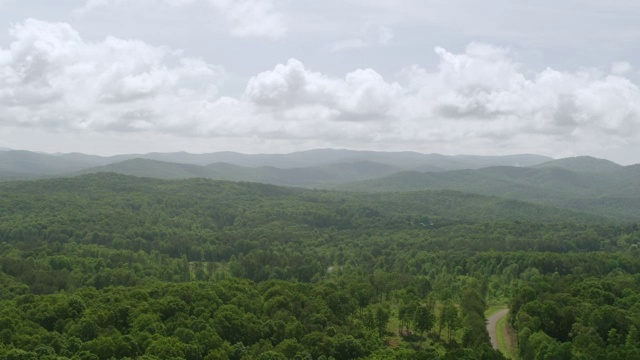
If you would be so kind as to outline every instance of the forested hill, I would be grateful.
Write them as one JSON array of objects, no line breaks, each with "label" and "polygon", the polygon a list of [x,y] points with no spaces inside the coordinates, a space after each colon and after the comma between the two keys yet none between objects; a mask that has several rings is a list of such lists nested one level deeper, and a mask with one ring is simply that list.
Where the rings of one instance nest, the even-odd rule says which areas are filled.
[{"label": "forested hill", "polygon": [[513,316],[508,320],[518,333],[520,346],[511,348],[523,358],[599,358],[640,359],[640,308],[640,231],[635,223],[615,222],[584,213],[487,196],[451,191],[420,191],[397,193],[362,193],[315,190],[202,179],[162,180],[101,173],[76,177],[0,183],[0,359],[109,359],[342,360],[504,359],[503,354],[491,348],[485,324],[485,309],[509,305]]},{"label": "forested hill", "polygon": [[240,166],[228,163],[213,163],[206,166],[164,162],[146,159],[132,159],[117,163],[79,171],[78,174],[85,174],[101,172],[111,172],[126,175],[164,179],[206,178],[215,180],[246,181],[265,183],[287,186],[314,187],[324,187],[380,177],[401,171],[401,169],[394,166],[366,161],[343,162],[318,166],[295,168],[279,168],[270,166],[248,167]]},{"label": "forested hill", "polygon": [[615,166],[607,171],[598,169],[594,166],[590,172],[573,171],[566,168],[580,167],[583,163],[583,158],[573,161],[565,161],[553,162],[546,166],[524,168],[516,167],[490,167],[474,170],[464,170],[445,172],[403,172],[376,179],[367,180],[341,186],[343,190],[378,192],[391,191],[407,191],[448,189],[521,200],[589,212],[600,215],[635,221],[640,220],[640,179],[637,166],[622,167],[605,162],[605,166]]},{"label": "forested hill", "polygon": [[103,206],[116,207],[119,216],[133,216],[142,211],[158,215],[169,216],[172,212],[187,211],[193,216],[201,216],[200,221],[206,221],[221,227],[246,223],[250,224],[267,223],[275,220],[315,226],[351,227],[357,225],[377,228],[390,226],[403,227],[420,227],[420,222],[427,223],[473,222],[526,219],[533,222],[602,221],[603,218],[578,212],[499,198],[446,190],[371,194],[322,190],[308,190],[253,183],[217,181],[201,179],[167,181],[127,176],[109,173],[99,173],[71,178],[62,178],[22,182],[12,182],[0,184],[0,208],[8,212],[12,210],[14,216],[37,217],[57,209],[61,215],[75,213],[87,215],[102,210]]}]

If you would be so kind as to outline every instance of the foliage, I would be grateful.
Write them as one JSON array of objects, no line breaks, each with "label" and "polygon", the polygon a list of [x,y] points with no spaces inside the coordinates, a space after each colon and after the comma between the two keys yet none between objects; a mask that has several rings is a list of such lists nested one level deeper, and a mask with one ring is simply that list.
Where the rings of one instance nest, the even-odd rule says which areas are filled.
[{"label": "foliage", "polygon": [[519,333],[521,355],[525,358],[572,357],[583,358],[596,354],[616,354],[622,358],[637,358],[640,287],[639,229],[634,224],[613,224],[572,212],[456,192],[420,192],[405,194],[361,194],[284,188],[266,185],[203,180],[163,181],[99,173],[75,178],[0,183],[0,359],[109,359],[113,358],[166,359],[397,359],[502,358],[489,347],[483,314],[488,302],[510,300],[511,321]]}]

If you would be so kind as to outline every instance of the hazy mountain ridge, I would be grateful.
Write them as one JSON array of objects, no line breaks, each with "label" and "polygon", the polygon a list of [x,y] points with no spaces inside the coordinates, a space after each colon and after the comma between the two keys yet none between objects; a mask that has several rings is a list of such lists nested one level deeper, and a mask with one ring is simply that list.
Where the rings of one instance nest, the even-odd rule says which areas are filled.
[{"label": "hazy mountain ridge", "polygon": [[164,179],[176,179],[203,178],[218,180],[257,182],[280,185],[311,187],[345,183],[384,176],[400,171],[401,169],[388,165],[364,161],[349,163],[339,163],[314,167],[283,169],[270,166],[254,167],[244,167],[226,163],[215,163],[204,166],[164,162],[146,159],[132,159],[117,163],[83,170],[77,174],[84,174],[102,172],[112,172],[126,175]]},{"label": "hazy mountain ridge", "polygon": [[226,163],[243,167],[272,167],[282,169],[295,169],[334,165],[342,163],[348,164],[353,163],[366,162],[398,168],[398,170],[441,171],[467,169],[475,169],[487,166],[508,165],[530,166],[548,162],[552,158],[536,155],[478,156],[454,156],[435,154],[423,154],[415,152],[384,152],[329,149],[318,149],[287,154],[243,154],[231,152],[221,152],[206,154],[192,154],[184,152],[166,153],[128,154],[105,157],[77,153],[61,154],[47,154],[12,150],[0,152],[0,178],[4,178],[6,174],[24,174],[24,178],[32,178],[61,175],[67,175],[84,170],[108,165],[138,158],[180,164],[205,166],[216,163]]},{"label": "hazy mountain ridge", "polygon": [[623,166],[609,160],[596,158],[588,156],[580,156],[576,157],[573,157],[553,160],[533,166],[539,168],[546,168],[555,167],[580,172],[599,172],[620,170]]},{"label": "hazy mountain ridge", "polygon": [[170,180],[171,179],[181,179],[203,177],[208,177],[208,173],[207,168],[198,165],[164,162],[155,160],[135,158],[111,164],[82,170],[77,173],[78,175],[103,172],[111,172],[126,175]]},{"label": "hazy mountain ridge", "polygon": [[0,177],[4,177],[6,173],[23,174],[27,177],[40,177],[54,175],[59,175],[76,171],[86,168],[100,165],[98,156],[95,160],[89,156],[78,156],[74,154],[70,154],[70,156],[62,156],[17,150],[0,151]]}]

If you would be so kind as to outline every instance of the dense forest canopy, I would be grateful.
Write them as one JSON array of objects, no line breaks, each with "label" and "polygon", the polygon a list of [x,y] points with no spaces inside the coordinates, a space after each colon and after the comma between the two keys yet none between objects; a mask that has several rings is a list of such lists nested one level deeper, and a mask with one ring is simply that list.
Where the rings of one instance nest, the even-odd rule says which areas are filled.
[{"label": "dense forest canopy", "polygon": [[9,359],[338,359],[502,359],[504,354],[491,349],[483,315],[488,305],[509,304],[509,321],[518,334],[518,353],[522,359],[627,359],[640,357],[640,306],[640,230],[633,222],[542,205],[447,190],[373,193],[357,193],[280,187],[262,184],[195,179],[171,181],[101,173],[68,178],[0,183],[0,358]]}]

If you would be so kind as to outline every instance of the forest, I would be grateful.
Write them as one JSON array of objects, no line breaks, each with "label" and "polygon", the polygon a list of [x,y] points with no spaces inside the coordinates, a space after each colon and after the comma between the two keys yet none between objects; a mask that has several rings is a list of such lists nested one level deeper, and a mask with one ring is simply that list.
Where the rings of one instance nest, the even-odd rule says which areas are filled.
[{"label": "forest", "polygon": [[0,359],[260,359],[338,360],[357,359],[505,359],[506,354],[492,348],[485,323],[485,310],[503,304],[510,309],[508,321],[517,339],[516,357],[522,359],[640,359],[640,227],[630,220],[514,200],[447,190],[368,193],[294,188],[254,183],[201,179],[163,180],[104,173],[73,177],[0,183]]}]

